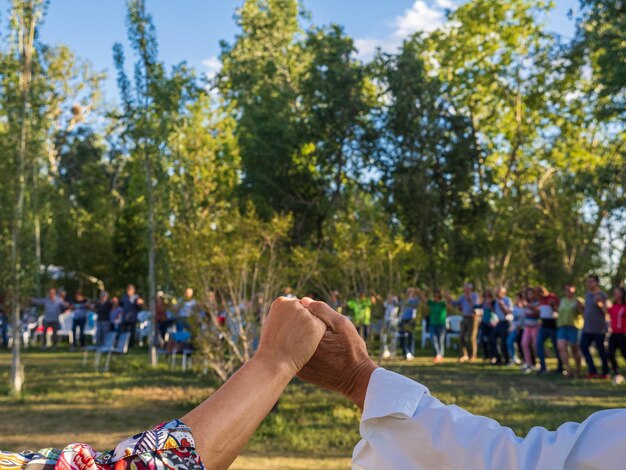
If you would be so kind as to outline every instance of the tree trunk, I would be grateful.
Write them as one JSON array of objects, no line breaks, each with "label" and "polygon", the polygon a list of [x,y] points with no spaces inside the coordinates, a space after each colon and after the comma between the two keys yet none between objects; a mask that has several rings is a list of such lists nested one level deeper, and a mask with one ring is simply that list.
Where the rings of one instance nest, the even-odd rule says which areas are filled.
[{"label": "tree trunk", "polygon": [[13,316],[12,320],[13,336],[11,371],[11,391],[16,395],[21,393],[24,377],[23,367],[21,361],[21,337],[20,333],[21,293],[21,261],[20,246],[26,186],[26,175],[28,128],[28,116],[30,104],[30,98],[32,67],[32,58],[37,18],[36,4],[35,0],[31,0],[26,8],[24,4],[17,13],[19,33],[19,50],[21,66],[19,78],[19,85],[21,94],[20,119],[20,135],[17,156],[17,195],[12,227],[11,265],[12,271],[12,298],[11,302]]},{"label": "tree trunk", "polygon": [[148,151],[146,149],[145,161],[146,183],[148,210],[148,242],[149,246],[148,261],[149,266],[148,281],[149,294],[148,305],[151,316],[151,326],[149,346],[150,356],[150,363],[152,367],[156,367],[157,363],[156,339],[156,282],[155,261],[156,257],[155,236],[154,202],[152,174],[152,165]]}]

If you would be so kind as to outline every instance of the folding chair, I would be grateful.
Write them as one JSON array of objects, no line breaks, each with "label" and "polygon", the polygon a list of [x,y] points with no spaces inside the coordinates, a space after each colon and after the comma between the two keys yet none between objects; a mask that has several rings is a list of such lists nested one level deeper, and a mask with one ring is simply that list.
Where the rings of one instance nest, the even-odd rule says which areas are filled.
[{"label": "folding chair", "polygon": [[125,354],[128,352],[130,340],[131,332],[122,332],[117,339],[115,346],[105,351],[103,347],[98,351],[98,355],[107,352],[107,357],[103,371],[108,371],[110,366],[111,356],[114,354]]},{"label": "folding chair", "polygon": [[460,339],[460,325],[463,317],[459,315],[455,315],[447,317],[446,322],[446,348],[450,348],[452,338],[453,339]]},{"label": "folding chair", "polygon": [[[106,333],[102,345],[89,345],[84,348],[83,367],[87,365],[88,355],[89,351],[93,351],[97,354],[100,349],[103,349],[107,351],[113,348],[117,334],[114,330]],[[97,366],[94,360],[94,366],[97,370]]]}]

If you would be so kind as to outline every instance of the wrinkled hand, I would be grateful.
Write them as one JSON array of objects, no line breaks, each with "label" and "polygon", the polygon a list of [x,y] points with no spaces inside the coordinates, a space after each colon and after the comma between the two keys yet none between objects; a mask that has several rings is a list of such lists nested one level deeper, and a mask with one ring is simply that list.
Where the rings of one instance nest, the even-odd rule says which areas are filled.
[{"label": "wrinkled hand", "polygon": [[340,392],[362,409],[367,388],[371,374],[377,367],[368,354],[365,342],[359,335],[356,329],[348,319],[336,312],[324,302],[314,301],[308,298],[303,298],[302,303],[310,312],[325,323],[327,330],[313,356],[297,375],[301,379],[330,390]]},{"label": "wrinkled hand", "polygon": [[286,370],[293,376],[310,360],[326,330],[326,325],[307,310],[298,299],[289,299],[285,297],[279,297],[273,302],[263,325],[258,349],[256,357],[268,360]]}]

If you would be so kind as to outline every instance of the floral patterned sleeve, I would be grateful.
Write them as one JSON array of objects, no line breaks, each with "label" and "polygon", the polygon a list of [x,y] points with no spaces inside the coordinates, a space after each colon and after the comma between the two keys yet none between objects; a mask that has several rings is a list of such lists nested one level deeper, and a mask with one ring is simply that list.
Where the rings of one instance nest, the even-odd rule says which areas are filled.
[{"label": "floral patterned sleeve", "polygon": [[135,435],[119,443],[114,450],[99,453],[94,451],[91,446],[81,443],[70,444],[62,450],[49,448],[34,452],[13,453],[0,451],[0,470],[122,470],[126,469],[139,470],[177,470],[181,469],[204,470],[204,466],[195,450],[195,443],[190,429],[178,419],[161,424],[150,430]]}]

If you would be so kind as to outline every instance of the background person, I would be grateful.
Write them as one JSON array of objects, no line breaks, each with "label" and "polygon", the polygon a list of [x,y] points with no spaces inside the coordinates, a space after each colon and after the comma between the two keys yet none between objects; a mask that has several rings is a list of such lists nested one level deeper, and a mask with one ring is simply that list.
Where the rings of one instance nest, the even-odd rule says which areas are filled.
[{"label": "background person", "polygon": [[155,308],[155,319],[157,327],[161,340],[165,341],[166,336],[168,328],[173,324],[173,320],[169,318],[167,308],[167,304],[165,300],[165,294],[160,290],[157,294],[157,298]]},{"label": "background person", "polygon": [[519,292],[516,296],[515,304],[513,305],[511,314],[510,315],[510,325],[509,333],[507,337],[507,345],[510,361],[509,365],[521,364],[521,361],[518,357],[515,346],[517,343],[519,350],[519,357],[523,356],[521,345],[521,341],[517,341],[521,338],[525,304],[523,292]]},{"label": "background person", "polygon": [[581,357],[578,344],[579,342],[580,331],[584,322],[582,315],[584,308],[581,301],[575,296],[576,290],[573,285],[567,284],[564,290],[564,296],[561,300],[559,306],[559,315],[557,321],[557,345],[565,373],[569,378],[574,376],[570,365],[568,348],[571,348],[573,358],[574,358],[576,370],[576,377],[580,377],[581,361]]},{"label": "background person", "polygon": [[81,290],[77,290],[74,296],[75,300],[72,306],[73,313],[72,322],[73,343],[70,349],[74,350],[78,347],[85,347],[85,327],[90,306],[89,302]]},{"label": "background person", "polygon": [[371,316],[372,304],[376,302],[374,297],[369,298],[363,290],[359,295],[357,299],[350,299],[347,304],[353,313],[353,321],[359,332],[366,342],[368,339],[369,329],[371,322]]},{"label": "background person", "polygon": [[439,289],[434,289],[432,298],[428,300],[421,290],[416,290],[420,297],[421,301],[426,303],[428,310],[428,318],[429,332],[435,355],[433,362],[438,363],[443,362],[445,353],[446,324],[447,314],[447,303],[443,300],[441,290]]},{"label": "background person", "polygon": [[8,335],[9,317],[5,310],[4,299],[4,295],[0,294],[0,336],[2,348],[8,348]]},{"label": "background person", "polygon": [[[398,328],[398,317],[400,306],[399,298],[390,292],[383,304],[384,310],[383,326],[381,334],[381,343],[382,357],[384,358],[395,357],[396,351]],[[341,310],[333,307],[333,303],[329,303],[329,306],[334,310],[341,314]]]},{"label": "background person", "polygon": [[57,333],[60,328],[59,316],[66,308],[64,300],[58,295],[56,289],[50,288],[48,292],[48,296],[44,298],[32,298],[30,302],[34,305],[42,305],[44,308],[43,329],[42,342],[42,349],[47,348],[47,332],[50,327],[52,330],[52,343],[53,347],[56,347],[58,339]]},{"label": "background person", "polygon": [[124,294],[120,300],[120,304],[123,313],[122,322],[120,328],[121,332],[130,332],[130,338],[129,347],[133,348],[135,341],[137,321],[138,314],[144,303],[142,298],[137,295],[135,286],[132,284],[128,284],[125,295]]},{"label": "background person", "polygon": [[538,303],[535,296],[535,290],[529,287],[525,288],[525,305],[522,340],[522,347],[524,355],[524,359],[525,363],[523,369],[524,373],[529,373],[534,370],[535,362],[535,357],[533,351],[536,353],[538,333],[539,329],[539,318]]},{"label": "background person", "polygon": [[460,334],[459,338],[461,351],[459,362],[475,361],[477,353],[477,340],[479,323],[480,319],[476,314],[475,307],[479,304],[479,300],[477,294],[473,292],[473,285],[470,283],[465,283],[463,287],[463,293],[456,301],[450,298],[448,299],[450,304],[458,309],[463,317],[460,326]]},{"label": "background person", "polygon": [[481,306],[483,311],[480,324],[481,342],[483,347],[484,361],[493,364],[497,362],[495,347],[494,335],[492,333],[497,326],[498,322],[498,318],[495,312],[495,300],[491,291],[487,289],[483,294],[483,302]]},{"label": "background person", "polygon": [[495,313],[498,319],[498,323],[492,331],[491,343],[492,349],[496,356],[496,364],[509,364],[510,360],[513,356],[509,354],[508,338],[511,327],[512,301],[506,294],[506,288],[502,286],[496,290],[495,303]]},{"label": "background person", "polygon": [[622,356],[626,361],[626,290],[622,287],[616,287],[613,291],[613,305],[606,310],[611,319],[611,334],[609,338],[609,349],[608,353],[614,377],[613,377],[614,384],[620,384],[624,382],[624,376],[619,372],[617,357],[617,350],[621,351]]},{"label": "background person", "polygon": [[402,311],[399,323],[400,339],[400,345],[404,356],[406,360],[411,360],[414,358],[415,352],[414,330],[416,325],[417,311],[420,305],[420,301],[416,288],[408,288],[406,291],[406,300],[403,302]]},{"label": "background person", "polygon": [[109,293],[106,291],[102,291],[99,296],[99,299],[95,307],[97,315],[97,345],[103,345],[105,336],[111,329],[110,315],[113,307],[112,303],[109,297]]},{"label": "background person", "polygon": [[183,299],[181,300],[180,305],[178,312],[177,325],[177,331],[190,330],[190,321],[196,307],[197,303],[194,297],[194,292],[192,288],[188,287],[185,290]]},{"label": "background person", "polygon": [[[585,298],[584,317],[584,325],[581,340],[581,350],[587,364],[588,370],[587,378],[608,378],[609,371],[607,354],[604,343],[608,329],[606,319],[605,309],[608,296],[599,288],[599,279],[597,275],[589,275],[586,280],[587,290]],[[599,354],[602,366],[602,373],[599,375],[589,348],[593,344]]]},{"label": "background person", "polygon": [[540,374],[547,372],[546,359],[545,343],[548,339],[552,342],[554,353],[558,361],[558,371],[560,374],[563,370],[563,366],[558,353],[557,340],[557,324],[559,300],[557,296],[550,292],[542,286],[537,288],[536,293],[537,293],[540,324],[537,341],[537,351],[540,363]]},{"label": "background person", "polygon": [[123,320],[123,310],[120,305],[118,297],[113,297],[111,301],[112,303],[112,307],[109,318],[110,322],[110,330],[118,333],[121,331],[121,327]]}]

